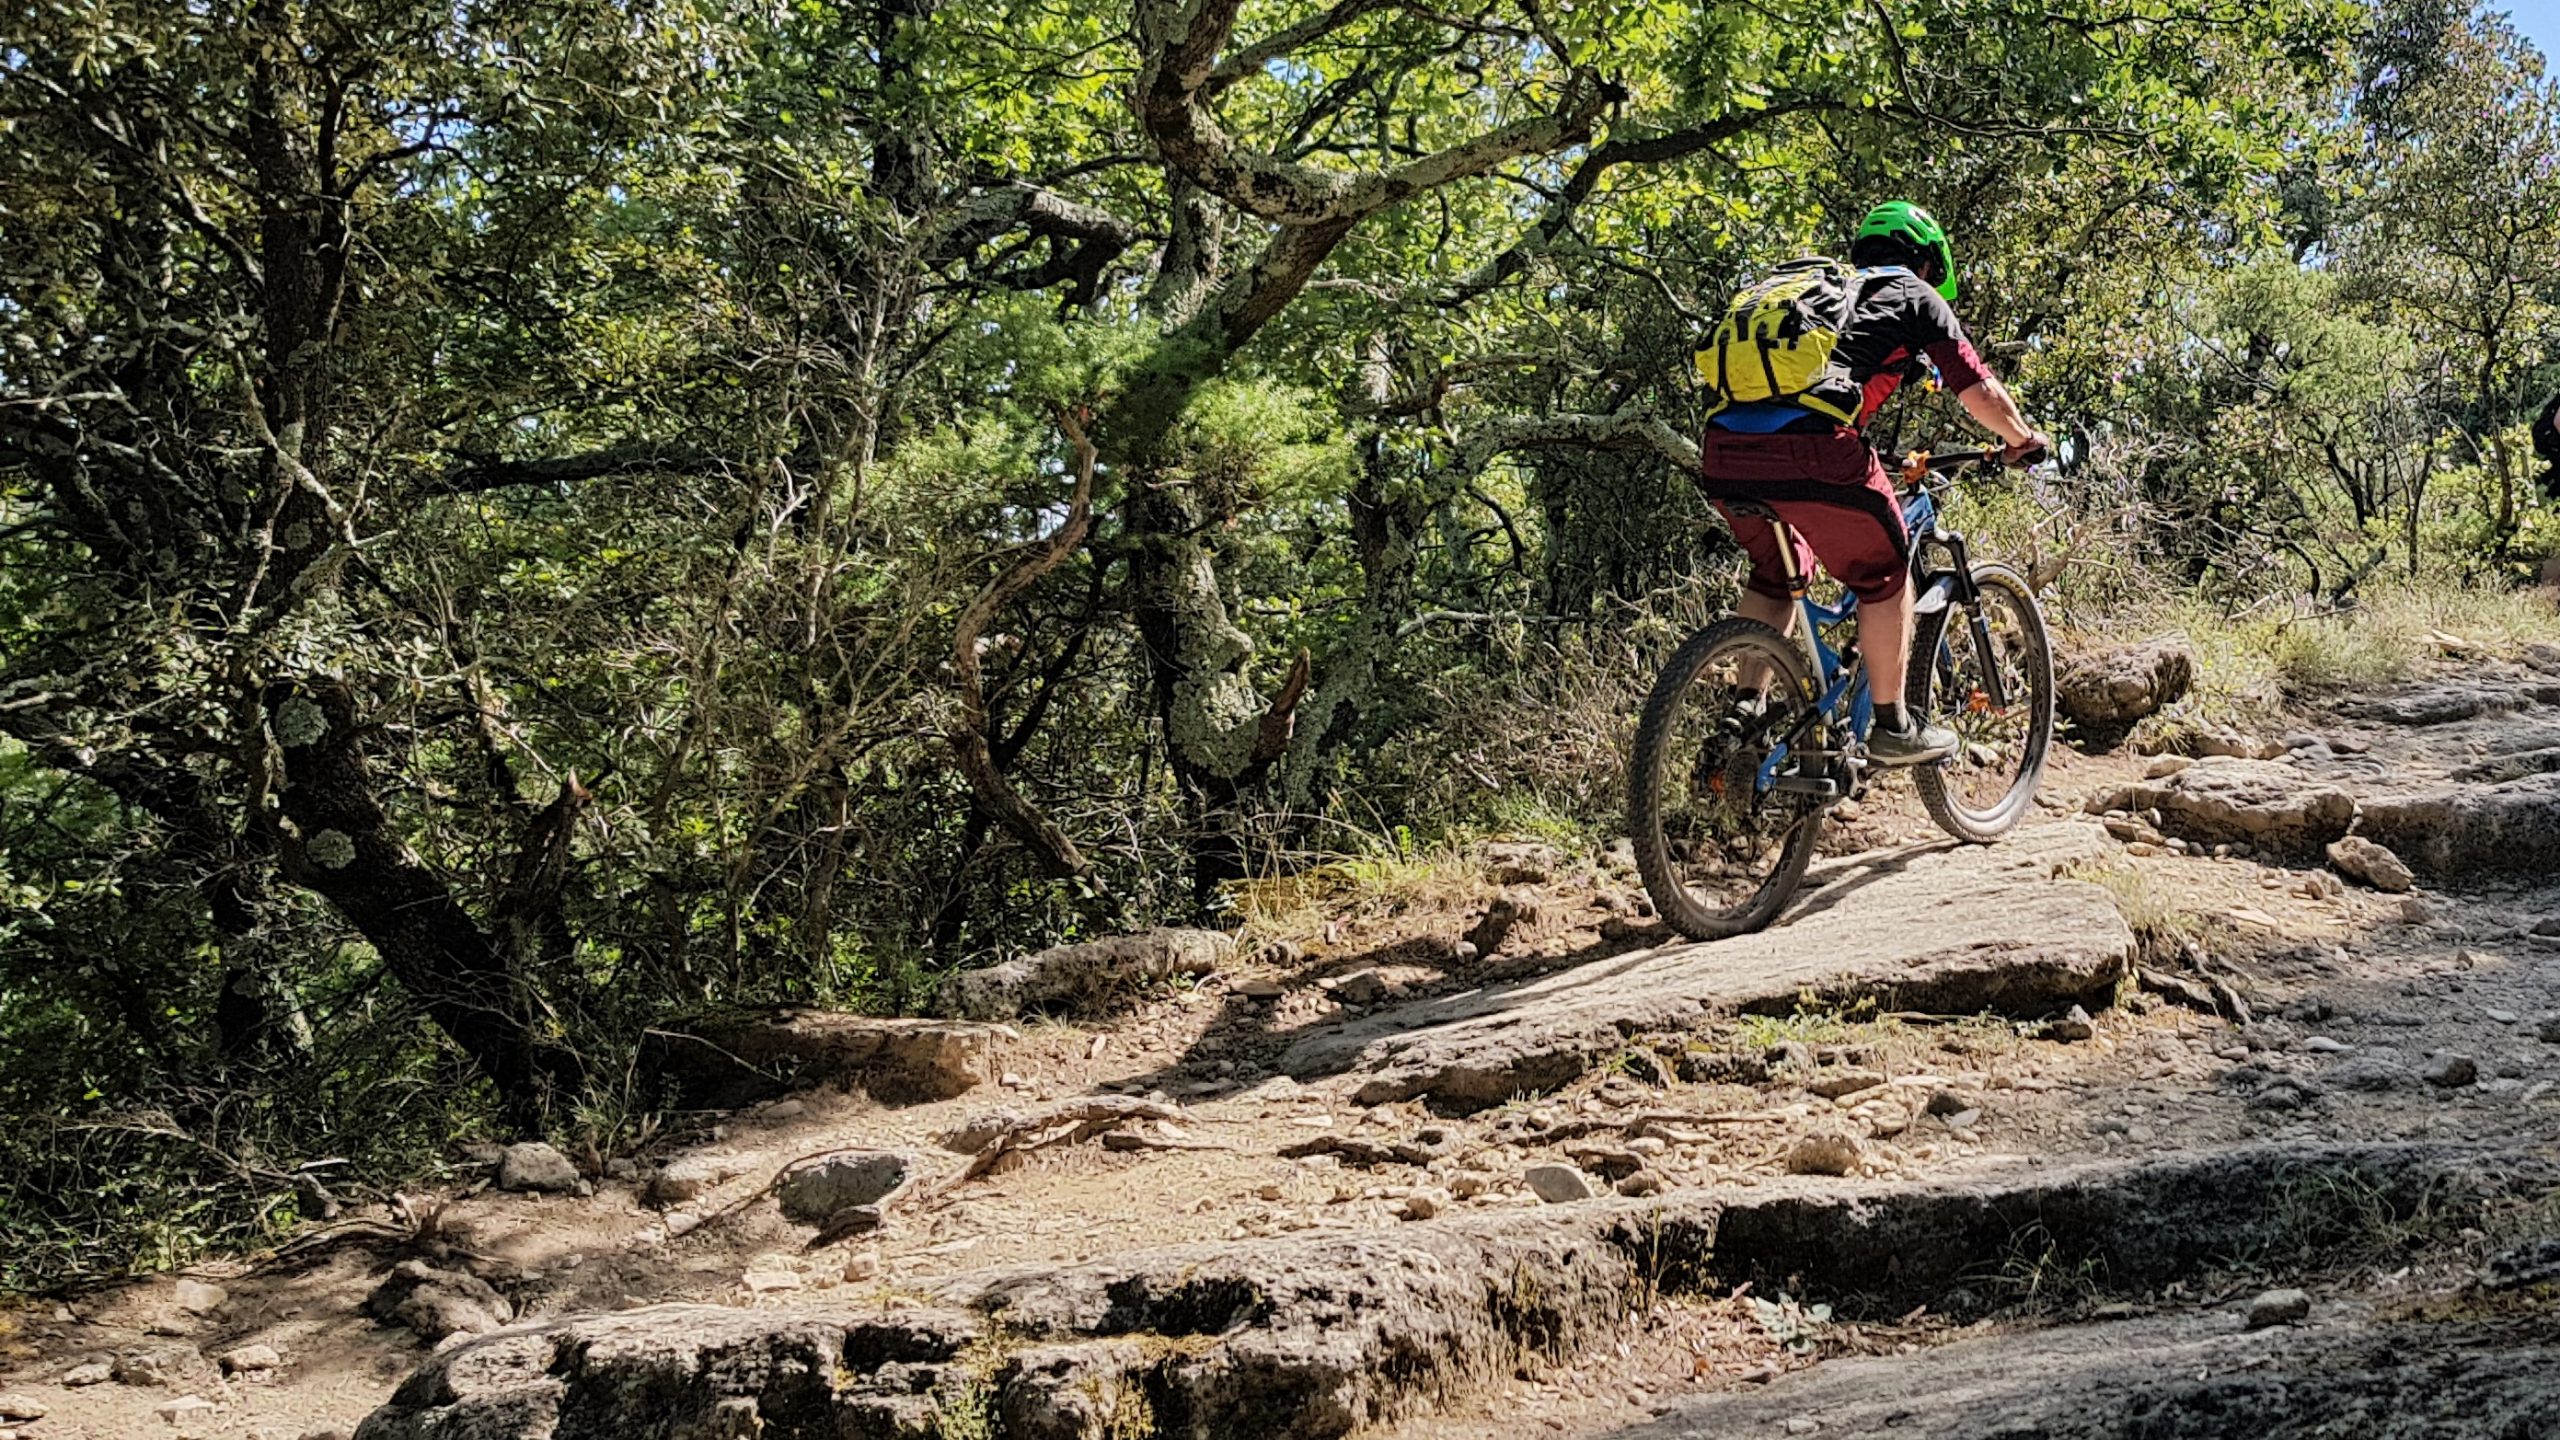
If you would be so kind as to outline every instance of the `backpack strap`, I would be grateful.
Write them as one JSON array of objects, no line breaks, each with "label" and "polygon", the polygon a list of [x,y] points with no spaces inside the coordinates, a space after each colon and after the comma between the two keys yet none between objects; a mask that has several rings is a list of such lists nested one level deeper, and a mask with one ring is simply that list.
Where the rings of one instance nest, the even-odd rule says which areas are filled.
[{"label": "backpack strap", "polygon": [[1854,318],[1858,304],[1862,297],[1863,283],[1868,272],[1841,265],[1836,267],[1841,277],[1842,296],[1839,311],[1833,326],[1834,334],[1845,337]]}]

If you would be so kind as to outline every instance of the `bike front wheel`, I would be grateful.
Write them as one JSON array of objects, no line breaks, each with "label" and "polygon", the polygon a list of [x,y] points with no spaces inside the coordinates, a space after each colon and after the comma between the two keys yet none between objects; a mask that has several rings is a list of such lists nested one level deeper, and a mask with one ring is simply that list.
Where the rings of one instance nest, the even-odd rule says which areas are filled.
[{"label": "bike front wheel", "polygon": [[1706,941],[1757,930],[1772,922],[1791,897],[1813,852],[1825,803],[1819,794],[1828,729],[1815,709],[1816,691],[1802,655],[1779,630],[1738,616],[1710,626],[1685,641],[1665,668],[1643,710],[1630,769],[1630,825],[1637,866],[1658,913],[1681,935]]},{"label": "bike front wheel", "polygon": [[2051,648],[2040,611],[2024,579],[2006,566],[1984,564],[1972,571],[1977,600],[1921,616],[1912,641],[1905,687],[1914,712],[1956,732],[1960,744],[1945,761],[1915,770],[1915,785],[1931,818],[1952,836],[1984,844],[2012,829],[2029,811],[2049,751],[2054,721],[2055,692]]}]

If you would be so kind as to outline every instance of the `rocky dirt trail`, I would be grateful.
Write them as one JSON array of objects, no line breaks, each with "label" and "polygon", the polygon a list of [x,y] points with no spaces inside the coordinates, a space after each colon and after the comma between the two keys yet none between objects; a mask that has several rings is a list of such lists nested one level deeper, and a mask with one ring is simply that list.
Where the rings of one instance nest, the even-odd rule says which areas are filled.
[{"label": "rocky dirt trail", "polygon": [[1712,947],[1669,943],[1619,855],[1581,861],[1536,844],[1489,846],[1463,880],[1322,918],[1245,956],[1216,936],[1180,931],[1049,953],[949,992],[950,1021],[880,1022],[808,1013],[731,1017],[658,1038],[647,1059],[700,1106],[641,1155],[564,1157],[546,1148],[457,1156],[453,1184],[318,1230],[281,1255],[9,1313],[0,1436],[57,1437],[859,1437],[1986,1435],[2560,1435],[2560,885],[2560,655],[2454,674],[2303,717],[2298,735],[2187,737],[2205,757],[2059,754],[2037,822],[1988,850],[1940,844],[1889,787],[1864,804],[1779,928]]}]

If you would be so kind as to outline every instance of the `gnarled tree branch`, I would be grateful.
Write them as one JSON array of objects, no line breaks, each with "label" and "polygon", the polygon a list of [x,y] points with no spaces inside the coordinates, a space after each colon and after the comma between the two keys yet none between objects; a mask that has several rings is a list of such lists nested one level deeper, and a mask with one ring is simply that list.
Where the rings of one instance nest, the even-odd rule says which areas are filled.
[{"label": "gnarled tree branch", "polygon": [[1501,453],[1539,447],[1618,451],[1651,450],[1692,476],[1697,473],[1701,458],[1698,445],[1648,410],[1638,409],[1610,414],[1563,413],[1550,415],[1501,417],[1478,424],[1463,438],[1463,465],[1469,472],[1480,468]]},{"label": "gnarled tree branch", "polygon": [[1087,894],[1099,895],[1092,883],[1093,867],[1068,835],[1026,798],[997,765],[992,748],[979,645],[988,626],[1003,607],[1072,555],[1089,532],[1096,449],[1073,414],[1060,412],[1059,423],[1075,451],[1076,478],[1066,518],[1046,540],[991,581],[963,611],[954,632],[953,669],[961,714],[946,735],[977,803],[1019,840],[1051,877],[1084,882]]}]

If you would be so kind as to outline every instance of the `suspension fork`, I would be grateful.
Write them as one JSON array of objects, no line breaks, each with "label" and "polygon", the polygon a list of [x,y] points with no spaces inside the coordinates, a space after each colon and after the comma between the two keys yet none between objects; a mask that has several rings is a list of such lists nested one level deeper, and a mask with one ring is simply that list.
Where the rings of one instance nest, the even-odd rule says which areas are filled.
[{"label": "suspension fork", "polygon": [[1983,687],[1990,705],[1995,709],[2005,709],[2009,704],[2003,672],[1993,648],[1992,636],[1977,595],[1976,601],[1967,607],[1967,618],[1981,662]]},{"label": "suspension fork", "polygon": [[1939,525],[1934,528],[1927,542],[1946,550],[1951,569],[1931,578],[1928,589],[1934,590],[1941,581],[1947,585],[1949,602],[1962,606],[1983,672],[1982,680],[1986,699],[1994,708],[2006,708],[2010,701],[1993,646],[1992,637],[1981,601],[1981,590],[1973,581],[1966,538]]}]

